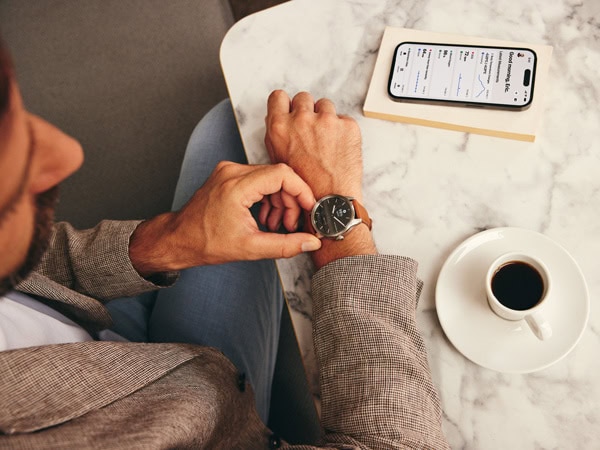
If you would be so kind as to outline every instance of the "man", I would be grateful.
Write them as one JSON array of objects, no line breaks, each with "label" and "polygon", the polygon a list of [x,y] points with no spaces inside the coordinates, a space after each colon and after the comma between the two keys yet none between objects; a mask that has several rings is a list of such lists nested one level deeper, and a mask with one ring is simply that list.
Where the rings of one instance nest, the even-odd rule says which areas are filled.
[{"label": "man", "polygon": [[[315,348],[321,373],[323,446],[330,448],[445,448],[439,400],[430,376],[424,346],[415,324],[415,309],[421,287],[414,261],[401,257],[377,255],[366,213],[362,208],[362,171],[360,132],[354,120],[338,115],[332,102],[322,99],[317,102],[306,92],[292,98],[277,90],[268,98],[265,143],[274,166],[251,166],[230,162],[218,163],[205,182],[193,188],[203,145],[222,145],[227,155],[227,141],[206,139],[205,128],[232,127],[231,111],[226,103],[218,106],[192,135],[174,204],[176,210],[143,222],[104,222],[92,230],[76,231],[66,224],[51,224],[54,187],[77,169],[83,160],[78,142],[25,110],[5,52],[0,53],[0,270],[1,287],[0,314],[16,319],[0,321],[5,351],[0,352],[0,447],[113,448],[274,448],[283,445],[264,425],[263,394],[254,402],[253,390],[263,391],[270,367],[259,368],[260,355],[244,360],[254,343],[237,342],[244,349],[240,354],[225,341],[243,332],[227,320],[219,323],[217,345],[237,367],[218,351],[201,345],[102,341],[102,330],[111,326],[111,318],[103,304],[116,297],[132,296],[175,284],[157,294],[147,339],[212,344],[212,336],[197,338],[197,328],[205,328],[205,312],[196,304],[228,304],[226,316],[239,321],[238,308],[250,316],[268,302],[269,282],[258,284],[256,274],[275,279],[271,258],[288,257],[309,250],[318,271],[313,278]],[[298,224],[317,201],[332,193],[354,198],[362,220],[344,234],[344,240],[318,239],[314,232],[297,232]],[[235,275],[210,291],[221,295],[241,279],[250,278],[243,297],[200,298],[215,273],[203,279],[201,272],[215,269],[222,278],[231,270]],[[277,314],[256,315],[255,340],[260,343],[274,338],[268,329],[278,328]],[[259,221],[272,232],[260,230],[249,209],[261,201]],[[49,329],[48,333],[31,337],[32,329]],[[239,370],[249,370],[249,387]],[[265,310],[282,308],[279,299]],[[288,234],[274,233],[282,223]]]}]

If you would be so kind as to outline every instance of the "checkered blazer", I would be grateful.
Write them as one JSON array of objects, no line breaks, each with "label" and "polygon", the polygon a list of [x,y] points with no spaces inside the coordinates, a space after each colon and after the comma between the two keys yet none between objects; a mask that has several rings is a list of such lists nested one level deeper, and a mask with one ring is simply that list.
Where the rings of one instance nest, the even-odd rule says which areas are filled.
[{"label": "checkered blazer", "polygon": [[[93,342],[44,346],[0,352],[0,448],[195,448],[244,449],[285,447],[300,449],[316,448],[308,445],[293,446],[277,441],[255,413],[252,390],[228,360],[218,350],[190,345]],[[421,285],[416,276],[417,264],[408,258],[392,256],[364,256],[341,259],[323,268],[313,278],[314,340],[321,378],[323,440],[320,448],[441,449],[448,447],[442,432],[440,403],[431,379],[422,338],[416,329],[415,311]],[[112,298],[133,295],[160,287],[139,277],[128,259],[128,241],[138,222],[104,222],[92,230],[77,231],[65,223],[56,225],[49,249],[37,270],[18,289],[43,299],[47,303],[78,322],[92,333],[110,326],[110,316],[102,303]],[[173,284],[177,274],[166,274],[160,285]]]}]

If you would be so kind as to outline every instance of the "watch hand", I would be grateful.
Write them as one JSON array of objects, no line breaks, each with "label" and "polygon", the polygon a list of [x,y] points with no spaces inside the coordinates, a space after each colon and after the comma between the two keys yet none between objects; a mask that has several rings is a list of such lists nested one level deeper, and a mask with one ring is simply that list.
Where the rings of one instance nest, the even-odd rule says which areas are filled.
[{"label": "watch hand", "polygon": [[346,226],[343,222],[336,217],[333,217],[335,221],[336,220],[339,223],[344,227]]}]

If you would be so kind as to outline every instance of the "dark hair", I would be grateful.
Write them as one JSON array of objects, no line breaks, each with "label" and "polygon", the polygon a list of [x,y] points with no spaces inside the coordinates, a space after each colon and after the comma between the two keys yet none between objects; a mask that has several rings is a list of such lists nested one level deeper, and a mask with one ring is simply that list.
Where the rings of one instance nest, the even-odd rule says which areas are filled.
[{"label": "dark hair", "polygon": [[12,74],[12,64],[7,50],[0,37],[0,118],[1,120],[8,109],[10,101],[10,82]]}]

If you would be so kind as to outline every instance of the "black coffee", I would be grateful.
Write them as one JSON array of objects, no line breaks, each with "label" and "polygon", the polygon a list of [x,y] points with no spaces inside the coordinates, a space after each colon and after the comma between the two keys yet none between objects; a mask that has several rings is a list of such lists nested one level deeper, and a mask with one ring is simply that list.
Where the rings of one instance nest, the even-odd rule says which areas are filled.
[{"label": "black coffee", "polygon": [[514,261],[506,263],[499,268],[493,276],[491,282],[492,292],[502,305],[513,310],[527,310],[535,306],[542,298],[544,291],[544,285],[542,277],[538,271],[530,265],[523,262]]}]

